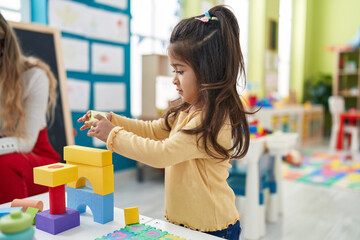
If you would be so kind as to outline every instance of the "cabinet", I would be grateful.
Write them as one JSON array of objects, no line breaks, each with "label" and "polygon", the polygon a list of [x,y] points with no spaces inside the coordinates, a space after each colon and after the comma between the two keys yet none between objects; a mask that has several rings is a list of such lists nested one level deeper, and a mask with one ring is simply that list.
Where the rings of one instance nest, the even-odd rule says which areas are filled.
[{"label": "cabinet", "polygon": [[[158,77],[169,77],[173,76],[171,67],[169,61],[168,56],[164,55],[152,54],[150,55],[143,55],[142,58],[142,101],[141,114],[140,118],[144,120],[150,120],[159,118],[160,114],[159,115],[159,110],[156,105],[157,94],[159,95],[156,90],[157,86],[157,81]],[[173,90],[176,93],[175,86]],[[171,81],[169,81],[169,84],[171,84]]]},{"label": "cabinet", "polygon": [[359,65],[360,61],[360,48],[352,51],[336,51],[334,75],[333,80],[333,96],[343,96],[345,100],[345,105],[347,109],[352,108],[360,109],[360,69]]},{"label": "cabinet", "polygon": [[323,138],[323,132],[324,110],[322,105],[314,105],[310,107],[305,107],[302,105],[291,105],[280,108],[268,108],[264,107],[259,110],[253,117],[258,120],[261,126],[268,129],[277,131],[288,132],[293,132],[298,133],[299,139],[298,144],[301,146],[322,142]]}]

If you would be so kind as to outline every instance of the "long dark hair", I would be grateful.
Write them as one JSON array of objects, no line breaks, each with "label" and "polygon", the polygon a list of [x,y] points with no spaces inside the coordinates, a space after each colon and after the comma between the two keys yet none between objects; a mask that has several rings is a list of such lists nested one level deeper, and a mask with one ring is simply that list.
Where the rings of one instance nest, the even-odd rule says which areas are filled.
[{"label": "long dark hair", "polygon": [[[245,80],[245,67],[239,40],[239,26],[237,20],[232,11],[223,5],[212,7],[208,12],[212,18],[207,23],[193,17],[181,20],[175,27],[170,38],[169,54],[172,54],[178,58],[183,60],[193,68],[200,86],[200,90],[196,102],[200,102],[204,103],[202,108],[203,118],[201,125],[193,129],[180,130],[188,134],[200,134],[199,141],[202,141],[206,152],[211,156],[218,159],[241,158],[246,154],[249,147],[249,140],[250,136],[248,124],[246,117],[247,112],[244,108],[237,90],[237,77],[243,75]],[[231,124],[233,141],[230,149],[224,148],[217,140],[219,132],[229,118]],[[183,102],[171,108],[164,115],[167,128],[170,129],[169,116],[175,114],[175,116],[181,111],[189,107],[188,103]],[[204,15],[197,16],[197,18],[205,17]]]}]

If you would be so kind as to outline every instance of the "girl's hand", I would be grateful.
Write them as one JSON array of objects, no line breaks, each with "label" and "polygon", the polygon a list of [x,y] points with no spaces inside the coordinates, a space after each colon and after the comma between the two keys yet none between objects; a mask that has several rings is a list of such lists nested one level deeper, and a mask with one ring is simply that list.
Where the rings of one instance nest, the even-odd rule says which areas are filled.
[{"label": "girl's hand", "polygon": [[[95,137],[104,142],[106,142],[109,134],[111,131],[115,126],[106,118],[99,114],[98,114],[94,117],[100,121],[85,121],[84,126],[83,125],[80,129],[90,128],[87,133],[87,136],[94,137]],[[89,127],[94,126],[91,128]]]},{"label": "girl's hand", "polygon": [[[91,119],[91,114],[92,110],[89,110],[86,114],[78,119],[77,122],[82,122],[89,121],[90,117]],[[110,121],[111,121],[112,117],[111,113],[104,113],[106,114],[106,118]],[[80,126],[80,129],[81,131],[86,129],[90,127],[84,124],[81,128]]]},{"label": "girl's hand", "polygon": [[[89,120],[91,116],[91,110],[89,110],[86,114],[78,119],[77,122],[84,122]],[[87,128],[90,128],[84,124],[81,128],[80,126],[80,129],[81,131]]]}]

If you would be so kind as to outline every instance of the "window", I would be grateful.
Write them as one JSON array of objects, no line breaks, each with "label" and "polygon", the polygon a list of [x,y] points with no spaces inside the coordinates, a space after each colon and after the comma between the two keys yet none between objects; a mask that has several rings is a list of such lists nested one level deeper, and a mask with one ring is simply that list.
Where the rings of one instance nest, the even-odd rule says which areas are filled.
[{"label": "window", "polygon": [[166,55],[167,51],[168,43],[172,29],[177,24],[180,19],[180,5],[178,0],[136,0],[131,2],[131,13],[132,17],[131,24],[131,114],[135,117],[139,117],[141,113],[141,92],[142,64],[142,55],[149,54],[161,54]]},{"label": "window", "polygon": [[31,10],[30,5],[30,1],[28,0],[0,0],[0,10],[5,19],[9,21],[18,21],[29,22],[30,20],[30,14]]},{"label": "window", "polygon": [[292,16],[292,0],[280,0],[279,19],[279,50],[278,54],[279,58],[278,67],[278,92],[281,97],[285,97],[289,96],[290,82],[290,66],[291,48]]}]

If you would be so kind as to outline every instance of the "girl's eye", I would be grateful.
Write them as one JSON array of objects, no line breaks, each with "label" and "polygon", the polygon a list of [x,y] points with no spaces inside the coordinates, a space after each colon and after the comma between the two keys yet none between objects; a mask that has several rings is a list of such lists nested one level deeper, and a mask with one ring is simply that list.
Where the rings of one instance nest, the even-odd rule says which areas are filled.
[{"label": "girl's eye", "polygon": [[172,72],[182,75],[184,71],[175,71],[175,70]]}]

